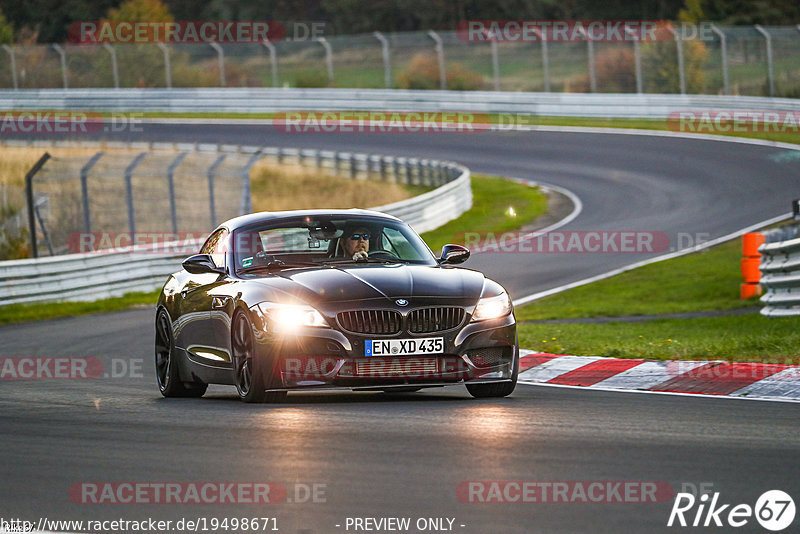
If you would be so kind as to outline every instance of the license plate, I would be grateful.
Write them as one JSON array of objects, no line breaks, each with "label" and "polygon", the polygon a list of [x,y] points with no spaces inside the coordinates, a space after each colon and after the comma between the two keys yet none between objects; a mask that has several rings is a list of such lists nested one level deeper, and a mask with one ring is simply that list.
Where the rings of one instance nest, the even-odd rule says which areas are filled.
[{"label": "license plate", "polygon": [[444,344],[442,336],[437,338],[399,339],[383,340],[365,340],[365,356],[405,356],[427,354],[440,354],[444,352]]}]

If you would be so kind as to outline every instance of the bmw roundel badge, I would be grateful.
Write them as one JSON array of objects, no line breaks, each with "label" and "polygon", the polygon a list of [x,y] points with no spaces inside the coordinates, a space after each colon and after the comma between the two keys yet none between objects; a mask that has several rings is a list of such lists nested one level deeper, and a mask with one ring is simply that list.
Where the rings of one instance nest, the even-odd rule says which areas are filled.
[{"label": "bmw roundel badge", "polygon": [[408,301],[405,299],[398,299],[395,301],[398,306],[404,306],[408,305]]}]

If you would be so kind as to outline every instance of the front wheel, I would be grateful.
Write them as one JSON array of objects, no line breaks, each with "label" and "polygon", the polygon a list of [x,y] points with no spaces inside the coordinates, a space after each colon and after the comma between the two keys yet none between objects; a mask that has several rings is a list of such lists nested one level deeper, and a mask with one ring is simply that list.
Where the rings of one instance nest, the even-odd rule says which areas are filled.
[{"label": "front wheel", "polygon": [[207,391],[207,383],[192,383],[186,384],[182,382],[179,374],[178,363],[175,356],[173,331],[168,313],[162,307],[158,312],[156,317],[155,360],[156,377],[160,392],[165,397],[200,397]]},{"label": "front wheel", "polygon": [[240,400],[248,403],[279,402],[286,397],[286,392],[267,392],[263,369],[263,358],[256,357],[252,325],[244,312],[236,312],[232,324],[232,355],[234,374],[234,380]]}]

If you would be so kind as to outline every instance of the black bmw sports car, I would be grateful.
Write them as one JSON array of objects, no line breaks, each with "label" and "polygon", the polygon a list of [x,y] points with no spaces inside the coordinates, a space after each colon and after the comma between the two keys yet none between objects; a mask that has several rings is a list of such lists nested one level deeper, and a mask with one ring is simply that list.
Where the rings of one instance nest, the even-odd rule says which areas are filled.
[{"label": "black bmw sports car", "polygon": [[470,257],[467,248],[447,244],[437,260],[423,240],[406,224],[392,216],[364,210],[313,210],[252,214],[231,219],[213,231],[197,254],[183,261],[183,269],[171,275],[162,289],[156,312],[155,362],[158,386],[163,396],[203,396],[208,384],[235,385],[241,400],[248,402],[279,401],[291,390],[341,388],[357,390],[413,391],[423,388],[463,384],[474,397],[503,397],[515,389],[519,364],[518,346],[513,306],[505,289],[476,271],[453,267]]}]

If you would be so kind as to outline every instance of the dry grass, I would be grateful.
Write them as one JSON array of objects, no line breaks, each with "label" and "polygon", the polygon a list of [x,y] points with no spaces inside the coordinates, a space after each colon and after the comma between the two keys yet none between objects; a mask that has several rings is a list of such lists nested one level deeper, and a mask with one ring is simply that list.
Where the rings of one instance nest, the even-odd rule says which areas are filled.
[{"label": "dry grass", "polygon": [[409,198],[422,192],[399,184],[337,177],[323,170],[292,164],[277,164],[261,160],[251,171],[251,186],[253,207],[255,211],[275,211],[291,209],[332,208],[364,208],[387,204]]},{"label": "dry grass", "polygon": [[0,182],[24,188],[24,176],[42,155],[48,151],[52,157],[89,157],[98,151],[96,149],[86,148],[54,147],[12,147],[0,145]]}]

